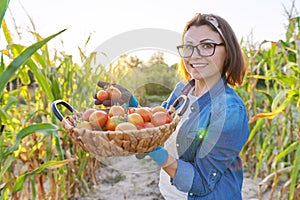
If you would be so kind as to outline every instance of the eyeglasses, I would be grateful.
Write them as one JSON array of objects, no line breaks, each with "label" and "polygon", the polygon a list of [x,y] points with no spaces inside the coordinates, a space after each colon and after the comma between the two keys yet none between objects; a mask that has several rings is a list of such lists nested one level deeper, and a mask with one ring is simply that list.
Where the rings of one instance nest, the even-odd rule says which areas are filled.
[{"label": "eyeglasses", "polygon": [[187,58],[191,57],[194,51],[194,48],[198,49],[197,50],[198,55],[203,57],[207,57],[212,56],[215,52],[216,45],[217,46],[221,46],[225,44],[223,43],[215,43],[209,42],[211,43],[206,42],[205,43],[201,43],[197,45],[190,45],[184,44],[186,45],[181,45],[177,46],[178,51],[180,56],[183,58]]}]

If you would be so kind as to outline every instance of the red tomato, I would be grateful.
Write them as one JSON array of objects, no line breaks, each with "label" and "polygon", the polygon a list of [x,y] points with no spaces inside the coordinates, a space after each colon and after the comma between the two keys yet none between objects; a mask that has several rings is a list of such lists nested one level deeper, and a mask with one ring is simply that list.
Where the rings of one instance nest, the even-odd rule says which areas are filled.
[{"label": "red tomato", "polygon": [[89,120],[90,123],[94,128],[102,130],[102,129],[106,123],[108,119],[108,115],[105,111],[101,110],[97,110],[95,111],[90,115]]},{"label": "red tomato", "polygon": [[172,120],[169,114],[165,112],[161,111],[159,111],[157,112],[152,115],[151,122],[154,126],[160,126],[171,122]]},{"label": "red tomato", "polygon": [[151,108],[140,107],[142,108],[138,108],[134,111],[137,113],[141,115],[144,121],[145,122],[149,122],[151,119],[152,113],[150,109]]},{"label": "red tomato", "polygon": [[108,130],[114,131],[118,124],[123,123],[121,122],[125,122],[125,121],[124,117],[120,116],[111,116],[113,117],[109,117],[107,121],[105,126],[107,131]]},{"label": "red tomato", "polygon": [[109,93],[105,90],[99,90],[97,93],[97,99],[101,101],[103,101],[107,99],[108,99],[109,95]]}]

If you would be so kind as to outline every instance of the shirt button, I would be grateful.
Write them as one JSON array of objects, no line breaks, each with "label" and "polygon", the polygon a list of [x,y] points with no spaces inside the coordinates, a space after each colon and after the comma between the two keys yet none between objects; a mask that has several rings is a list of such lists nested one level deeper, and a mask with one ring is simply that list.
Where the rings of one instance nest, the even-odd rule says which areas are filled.
[{"label": "shirt button", "polygon": [[177,142],[176,146],[179,147],[179,144]]},{"label": "shirt button", "polygon": [[193,193],[189,193],[190,196],[193,196]]},{"label": "shirt button", "polygon": [[191,111],[195,111],[195,110],[194,106],[191,106],[190,109]]},{"label": "shirt button", "polygon": [[213,172],[213,176],[216,176],[218,174],[214,173]]}]

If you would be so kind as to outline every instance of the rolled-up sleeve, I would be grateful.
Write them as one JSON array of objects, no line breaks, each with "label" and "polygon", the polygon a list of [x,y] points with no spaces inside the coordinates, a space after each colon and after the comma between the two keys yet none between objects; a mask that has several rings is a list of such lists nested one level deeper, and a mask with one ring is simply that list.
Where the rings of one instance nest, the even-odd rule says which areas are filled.
[{"label": "rolled-up sleeve", "polygon": [[190,163],[182,161],[183,160],[178,159],[177,161],[178,163],[178,167],[175,175],[173,180],[172,181],[173,185],[179,190],[183,191],[184,192],[189,192],[193,184],[194,174],[195,171],[193,165],[190,164]]}]

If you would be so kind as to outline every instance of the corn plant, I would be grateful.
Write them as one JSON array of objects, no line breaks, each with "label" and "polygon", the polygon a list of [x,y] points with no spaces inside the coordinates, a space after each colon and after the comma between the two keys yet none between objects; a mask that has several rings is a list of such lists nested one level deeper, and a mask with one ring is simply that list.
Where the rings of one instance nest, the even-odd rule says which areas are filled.
[{"label": "corn plant", "polygon": [[[258,177],[267,178],[261,182],[261,194],[266,188],[264,184],[272,182],[272,191],[269,198],[272,199],[278,185],[279,179],[283,171],[288,177],[288,183],[282,187],[281,197],[288,191],[290,200],[294,198],[295,190],[299,190],[300,185],[299,176],[300,129],[300,122],[299,118],[300,106],[300,66],[299,62],[300,54],[299,48],[300,40],[300,17],[295,17],[290,20],[286,35],[286,41],[281,40],[277,42],[265,41],[262,44],[269,43],[271,48],[254,50],[248,50],[247,54],[250,68],[247,77],[246,85],[244,87],[245,91],[238,91],[242,94],[248,91],[244,97],[248,107],[250,115],[249,123],[251,127],[251,131],[249,140],[244,148],[243,155],[248,164],[249,170],[254,169],[254,177],[255,181]],[[298,191],[297,196],[300,195]]]},{"label": "corn plant", "polygon": [[[43,199],[49,197],[57,199],[67,199],[88,191],[90,184],[96,184],[94,169],[98,164],[95,159],[91,159],[89,155],[78,148],[71,142],[52,114],[50,109],[50,105],[52,101],[59,98],[63,98],[67,100],[75,98],[74,88],[78,87],[74,80],[80,80],[83,71],[79,66],[72,63],[71,56],[64,55],[58,62],[61,61],[58,67],[55,67],[56,62],[50,59],[46,43],[60,34],[65,30],[46,38],[42,38],[39,34],[33,33],[37,40],[37,42],[29,47],[14,43],[9,30],[4,20],[2,20],[2,29],[8,45],[7,49],[2,49],[0,68],[0,100],[1,104],[0,111],[0,148],[1,154],[0,158],[1,162],[0,169],[0,197],[4,199],[21,199],[36,198]],[[7,66],[4,61],[6,59],[12,60]],[[1,11],[0,16],[4,16],[5,9]],[[8,2],[1,1],[1,10],[3,2],[8,4]],[[85,98],[85,103],[89,100]]]}]

